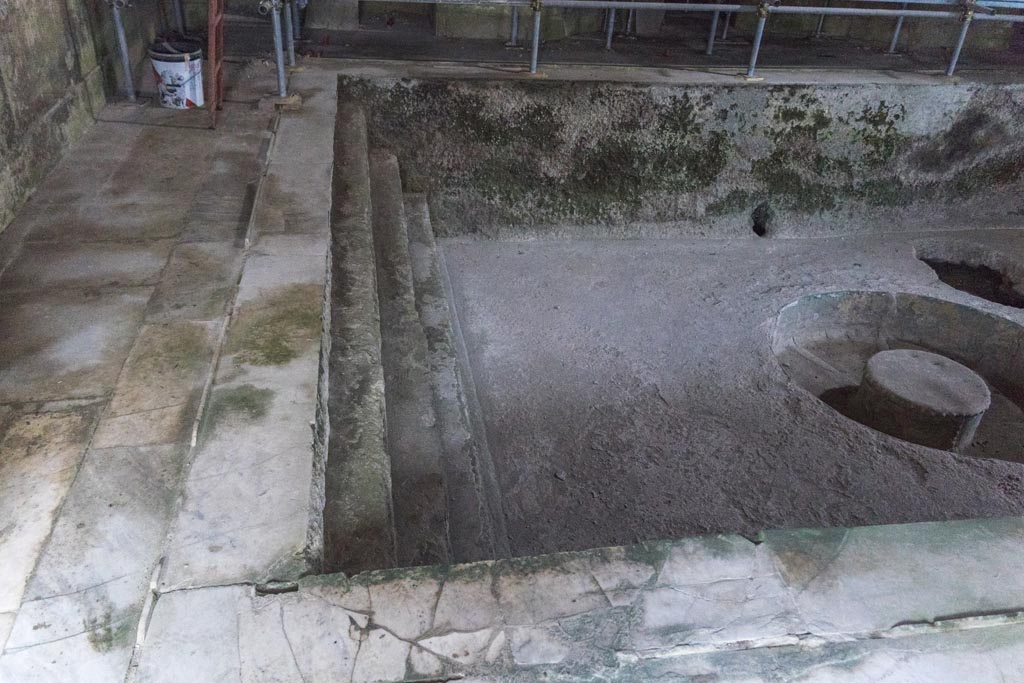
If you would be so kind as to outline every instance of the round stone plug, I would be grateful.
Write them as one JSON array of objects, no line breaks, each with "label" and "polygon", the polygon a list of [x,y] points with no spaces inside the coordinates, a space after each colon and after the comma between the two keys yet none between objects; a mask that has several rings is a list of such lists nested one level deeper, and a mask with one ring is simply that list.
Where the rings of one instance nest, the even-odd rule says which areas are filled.
[{"label": "round stone plug", "polygon": [[864,423],[878,430],[904,440],[939,449],[957,451],[971,444],[980,421],[991,404],[991,393],[985,380],[969,368],[944,356],[920,350],[900,349],[879,352],[869,359],[859,388],[855,397],[856,407]]}]

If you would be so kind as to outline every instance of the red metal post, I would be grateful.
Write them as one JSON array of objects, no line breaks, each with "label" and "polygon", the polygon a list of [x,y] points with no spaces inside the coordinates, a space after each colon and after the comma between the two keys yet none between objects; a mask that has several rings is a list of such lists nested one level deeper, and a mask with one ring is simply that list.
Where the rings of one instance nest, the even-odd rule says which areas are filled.
[{"label": "red metal post", "polygon": [[218,113],[222,107],[223,97],[224,22],[224,0],[208,0],[208,45],[206,62],[208,66],[207,89],[206,103],[209,109],[210,127],[215,128],[217,123]]}]

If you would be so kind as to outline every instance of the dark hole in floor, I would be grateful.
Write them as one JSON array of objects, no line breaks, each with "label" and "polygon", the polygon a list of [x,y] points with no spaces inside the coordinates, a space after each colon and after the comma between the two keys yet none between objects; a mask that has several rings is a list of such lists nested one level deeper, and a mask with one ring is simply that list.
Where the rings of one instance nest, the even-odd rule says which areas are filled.
[{"label": "dark hole in floor", "polygon": [[770,205],[765,202],[756,206],[751,215],[752,223],[752,229],[755,235],[759,237],[766,237],[773,215]]},{"label": "dark hole in floor", "polygon": [[976,265],[923,258],[921,260],[934,270],[941,281],[950,286],[978,297],[1003,305],[1018,308],[1024,308],[1024,297],[1014,287],[1014,282],[1004,273],[984,265]]}]

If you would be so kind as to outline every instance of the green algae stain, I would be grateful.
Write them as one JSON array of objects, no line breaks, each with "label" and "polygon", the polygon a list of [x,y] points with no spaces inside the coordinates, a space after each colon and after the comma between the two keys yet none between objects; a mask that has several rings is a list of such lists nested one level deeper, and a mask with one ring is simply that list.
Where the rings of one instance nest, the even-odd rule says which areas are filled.
[{"label": "green algae stain", "polygon": [[[775,108],[771,119],[772,125],[768,126],[767,134],[779,145],[791,145],[800,146],[806,143],[815,142],[828,136],[834,121],[814,97],[801,96],[798,104],[784,104]],[[783,102],[789,102],[784,98]]]},{"label": "green algae stain", "polygon": [[123,618],[114,623],[111,612],[107,612],[100,617],[88,618],[83,621],[89,643],[94,650],[102,653],[109,652],[117,646],[130,643],[134,636],[134,630],[130,619]]},{"label": "green algae stain", "polygon": [[571,562],[585,557],[585,552],[572,551],[568,552],[556,553],[547,555],[518,557],[500,561],[495,564],[494,571],[495,575],[508,576],[526,576],[537,573],[570,574],[574,571]]},{"label": "green algae stain", "polygon": [[316,285],[291,285],[243,305],[236,318],[228,346],[229,352],[237,354],[238,359],[246,363],[263,366],[284,364],[295,359],[319,339],[321,332],[321,320],[323,300],[323,287]]},{"label": "green algae stain", "polygon": [[867,146],[868,150],[864,158],[867,165],[877,167],[889,164],[906,149],[908,137],[900,132],[899,127],[906,116],[905,106],[889,104],[883,100],[874,107],[866,106],[854,120],[863,125],[857,129],[857,136]]},{"label": "green algae stain", "polygon": [[741,213],[747,211],[750,205],[754,202],[756,195],[748,190],[738,189],[732,189],[724,196],[710,202],[707,206],[705,210],[706,215],[713,216],[721,216],[736,213]]},{"label": "green algae stain", "polygon": [[[653,197],[671,192],[691,192],[712,184],[729,163],[729,133],[708,129],[705,124],[728,110],[716,111],[710,94],[695,98],[686,92],[661,99],[651,98],[641,89],[618,86],[575,86],[577,96],[599,111],[606,123],[582,135],[575,127],[571,97],[567,104],[564,84],[504,83],[500,91],[484,86],[428,81],[374,85],[345,81],[343,87],[367,104],[374,144],[388,146],[398,153],[408,174],[429,179],[426,189],[459,188],[462,195],[478,197],[491,215],[511,222],[528,211],[547,220],[605,221],[635,212]],[[438,139],[450,140],[460,152],[446,154],[440,165],[433,147]]]},{"label": "green algae stain", "polygon": [[494,566],[494,561],[485,561],[468,564],[450,566],[447,578],[448,581],[472,582],[482,582],[489,581],[492,577]]},{"label": "green algae stain", "polygon": [[448,567],[441,565],[425,565],[417,567],[407,567],[380,569],[364,572],[348,577],[348,586],[371,587],[396,582],[403,582],[417,585],[438,583],[438,589],[449,573]]},{"label": "green algae stain", "polygon": [[780,147],[767,156],[753,161],[751,165],[751,175],[762,183],[765,193],[777,198],[784,207],[803,213],[811,213],[835,209],[837,194],[834,186],[821,180],[805,178],[798,161],[786,147]]},{"label": "green algae stain", "polygon": [[865,180],[853,187],[850,191],[851,195],[864,201],[871,206],[886,207],[898,207],[910,205],[915,199],[916,192],[915,188],[904,183],[902,179],[894,176],[885,178]]},{"label": "green algae stain", "polygon": [[807,112],[803,108],[790,106],[784,106],[777,109],[774,116],[777,121],[784,124],[791,124],[804,121],[807,116]]},{"label": "green algae stain", "polygon": [[[775,108],[766,135],[774,144],[772,151],[751,161],[750,174],[761,186],[758,195],[769,197],[781,208],[801,213],[816,213],[835,209],[838,203],[837,187],[851,176],[853,167],[848,159],[829,155],[822,151],[822,142],[833,136],[833,120],[814,96],[793,91],[781,98],[784,104]],[[718,204],[708,210],[720,210]]]},{"label": "green algae stain", "polygon": [[708,130],[701,118],[704,111],[714,116],[709,102],[697,104],[686,94],[632,112],[632,121],[652,120],[652,126],[628,126],[628,120],[622,121],[591,143],[575,150],[564,188],[565,194],[586,198],[585,204],[600,212],[601,208],[620,207],[637,208],[653,195],[666,192],[690,192],[707,187],[715,181],[727,166],[731,149],[729,134],[720,130]]},{"label": "green algae stain", "polygon": [[648,541],[633,545],[623,548],[624,559],[628,561],[649,566],[653,569],[658,570],[664,562],[672,545],[668,542]]},{"label": "green algae stain", "polygon": [[961,198],[966,198],[995,187],[1007,185],[1019,181],[1024,173],[1024,152],[1017,151],[1007,154],[999,155],[958,172],[953,178],[950,184],[951,194]]},{"label": "green algae stain", "polygon": [[671,134],[683,137],[699,132],[698,119],[698,107],[694,104],[689,95],[684,93],[681,97],[673,97],[658,107],[658,125],[660,129]]},{"label": "green algae stain", "polygon": [[175,327],[175,334],[164,343],[157,351],[157,355],[162,362],[178,367],[196,367],[205,366],[209,361],[211,353],[205,331],[194,324]]},{"label": "green algae stain", "polygon": [[400,157],[404,176],[424,179],[416,187],[433,195],[439,214],[454,217],[450,234],[490,234],[506,226],[654,222],[740,215],[763,202],[781,215],[834,212],[848,206],[898,210],[922,201],[949,201],[977,197],[987,186],[1008,187],[1024,178],[1022,159],[1015,148],[1006,146],[1009,127],[979,105],[960,111],[948,129],[929,139],[907,133],[908,114],[899,97],[850,104],[826,90],[802,87],[770,88],[759,110],[739,106],[737,90],[649,88],[619,84],[469,83],[438,80],[343,81],[344,97],[365,102],[373,144],[390,148]]},{"label": "green algae stain", "polygon": [[267,414],[275,392],[269,389],[261,389],[249,384],[234,387],[218,389],[212,396],[206,423],[212,427],[220,423],[229,416],[238,416],[247,421],[257,421]]}]

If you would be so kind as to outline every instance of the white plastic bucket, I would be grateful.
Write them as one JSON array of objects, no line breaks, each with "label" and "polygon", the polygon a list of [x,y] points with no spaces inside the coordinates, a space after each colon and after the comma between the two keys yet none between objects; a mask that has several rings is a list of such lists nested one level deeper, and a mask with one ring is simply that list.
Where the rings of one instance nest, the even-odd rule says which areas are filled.
[{"label": "white plastic bucket", "polygon": [[154,44],[148,51],[156,78],[161,106],[173,109],[185,109],[202,107],[204,103],[202,64],[202,48],[195,42],[161,41]]}]

